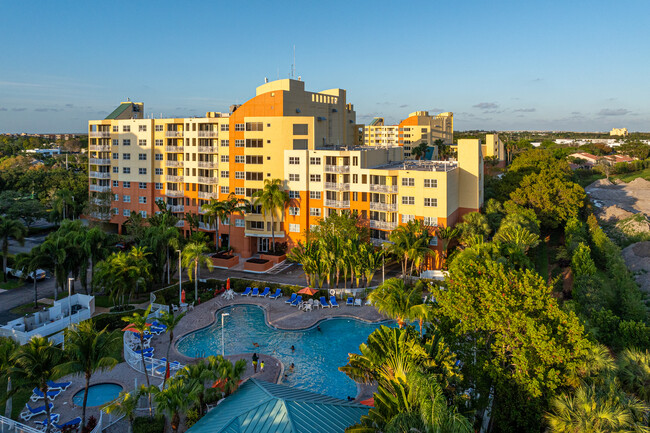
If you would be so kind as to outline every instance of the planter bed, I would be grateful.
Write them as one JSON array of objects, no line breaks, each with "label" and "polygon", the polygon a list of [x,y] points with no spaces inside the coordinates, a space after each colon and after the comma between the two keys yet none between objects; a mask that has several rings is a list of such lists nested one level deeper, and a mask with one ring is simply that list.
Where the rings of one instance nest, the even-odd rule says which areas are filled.
[{"label": "planter bed", "polygon": [[212,255],[211,258],[214,267],[226,269],[233,267],[239,264],[239,256],[229,255]]},{"label": "planter bed", "polygon": [[277,255],[261,253],[260,256],[261,259],[272,261],[274,265],[283,262],[286,258],[286,254]]},{"label": "planter bed", "polygon": [[274,264],[272,261],[264,259],[248,259],[244,264],[244,270],[253,272],[262,273],[266,272],[274,266]]}]

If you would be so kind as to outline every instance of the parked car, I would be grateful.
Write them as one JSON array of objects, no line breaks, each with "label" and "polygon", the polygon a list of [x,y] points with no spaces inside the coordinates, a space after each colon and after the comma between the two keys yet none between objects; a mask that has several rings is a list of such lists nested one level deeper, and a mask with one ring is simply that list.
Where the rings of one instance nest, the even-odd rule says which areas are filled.
[{"label": "parked car", "polygon": [[[45,270],[37,269],[36,271],[31,273],[27,275],[26,279],[32,281],[35,279],[38,281],[45,279],[47,275]],[[7,267],[6,270],[7,275],[17,278],[23,278],[23,272],[20,270]]]}]

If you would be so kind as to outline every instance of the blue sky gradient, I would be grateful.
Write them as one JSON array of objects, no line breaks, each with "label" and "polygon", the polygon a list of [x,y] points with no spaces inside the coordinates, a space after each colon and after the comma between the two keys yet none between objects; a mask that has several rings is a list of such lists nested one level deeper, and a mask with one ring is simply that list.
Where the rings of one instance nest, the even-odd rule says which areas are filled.
[{"label": "blue sky gradient", "polygon": [[650,55],[650,45],[647,30],[650,1],[550,1],[366,2],[362,1],[290,2],[247,1],[213,2],[132,1],[92,2],[0,2],[0,10],[4,18],[0,31],[2,50],[0,65],[0,132],[85,132],[88,119],[101,119],[125,98],[145,102],[145,112],[166,116],[204,115],[206,111],[227,111],[229,105],[249,99],[264,79],[288,78],[292,61],[292,46],[296,47],[296,71],[311,92],[340,86],[348,91],[348,101],[355,105],[359,122],[367,123],[373,116],[383,116],[393,123],[417,110],[454,111],[456,129],[602,131],[621,126],[633,131],[650,131]]}]

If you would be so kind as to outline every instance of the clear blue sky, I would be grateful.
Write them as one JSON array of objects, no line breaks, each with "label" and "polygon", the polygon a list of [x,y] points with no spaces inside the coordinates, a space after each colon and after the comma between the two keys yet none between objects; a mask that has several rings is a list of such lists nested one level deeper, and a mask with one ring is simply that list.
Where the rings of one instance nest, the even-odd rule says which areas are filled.
[{"label": "clear blue sky", "polygon": [[4,1],[0,3],[3,21],[0,31],[0,132],[85,132],[88,119],[101,119],[125,98],[144,102],[146,113],[183,116],[202,115],[207,111],[227,111],[229,105],[249,99],[263,79],[287,78],[291,68],[293,44],[296,48],[296,75],[301,75],[309,91],[339,87],[348,90],[348,101],[354,104],[359,121],[366,123],[374,116],[383,116],[393,123],[415,110],[454,111],[456,130],[480,128],[494,130],[519,129],[600,131],[622,126],[635,131],[650,131],[650,37],[648,31],[650,1],[440,1],[405,2],[325,1],[280,2],[266,1],[99,1]]}]

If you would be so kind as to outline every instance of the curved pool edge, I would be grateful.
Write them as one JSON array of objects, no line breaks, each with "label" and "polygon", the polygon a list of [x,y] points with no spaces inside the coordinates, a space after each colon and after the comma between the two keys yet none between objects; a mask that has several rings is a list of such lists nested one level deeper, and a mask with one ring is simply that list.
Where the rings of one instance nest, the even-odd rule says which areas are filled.
[{"label": "curved pool edge", "polygon": [[[96,383],[92,383],[89,385],[89,389],[94,386],[99,385],[115,385],[121,388],[121,392],[126,389],[125,384],[121,383],[116,380],[105,380]],[[83,405],[77,405],[74,401],[74,397],[80,392],[85,391],[85,385],[71,392],[71,396],[68,401],[71,408],[77,408],[81,409]],[[116,397],[106,402],[99,405],[87,405],[87,409],[90,408],[98,408],[116,399]]]}]

